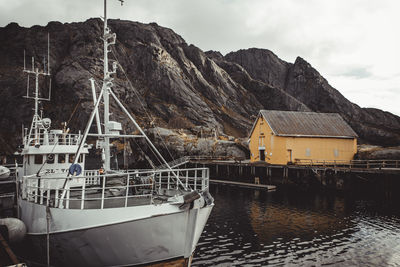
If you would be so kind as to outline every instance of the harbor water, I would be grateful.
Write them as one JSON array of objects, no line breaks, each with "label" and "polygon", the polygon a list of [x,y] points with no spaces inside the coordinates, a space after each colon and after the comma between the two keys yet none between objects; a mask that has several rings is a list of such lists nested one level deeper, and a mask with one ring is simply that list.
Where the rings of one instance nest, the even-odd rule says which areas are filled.
[{"label": "harbor water", "polygon": [[279,188],[274,192],[268,192],[261,190],[222,185],[212,184],[210,190],[215,199],[215,207],[201,237],[195,253],[192,266],[378,266],[400,266],[400,203],[380,198],[370,194],[301,191],[300,188],[283,189]]}]

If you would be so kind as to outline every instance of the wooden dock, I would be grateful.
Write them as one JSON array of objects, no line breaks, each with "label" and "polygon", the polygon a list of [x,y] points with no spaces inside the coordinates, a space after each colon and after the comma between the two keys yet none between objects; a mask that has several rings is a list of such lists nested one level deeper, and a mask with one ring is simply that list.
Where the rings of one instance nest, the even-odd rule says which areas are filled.
[{"label": "wooden dock", "polygon": [[274,191],[276,190],[276,186],[272,185],[269,185],[252,183],[238,182],[234,181],[224,180],[210,179],[210,183],[221,184],[237,186],[253,188],[258,189],[263,189],[269,191]]},{"label": "wooden dock", "polygon": [[188,161],[196,164],[232,166],[257,168],[258,167],[276,169],[305,169],[324,170],[349,171],[357,173],[388,174],[400,174],[400,160],[362,160],[340,161],[334,161],[299,159],[292,164],[284,165],[276,165],[265,162],[251,162],[248,160],[231,157],[219,157],[197,156],[190,156]]},{"label": "wooden dock", "polygon": [[190,157],[187,164],[194,167],[204,166],[210,169],[210,179],[223,181],[224,184],[243,183],[253,188],[255,179],[262,185],[290,185],[299,186],[303,188],[325,188],[348,191],[353,190],[367,192],[382,192],[390,196],[398,195],[397,188],[400,188],[400,160],[364,160],[342,161],[328,161],[306,160],[297,161],[287,165],[275,165],[264,162],[251,162],[247,160],[228,157]]}]

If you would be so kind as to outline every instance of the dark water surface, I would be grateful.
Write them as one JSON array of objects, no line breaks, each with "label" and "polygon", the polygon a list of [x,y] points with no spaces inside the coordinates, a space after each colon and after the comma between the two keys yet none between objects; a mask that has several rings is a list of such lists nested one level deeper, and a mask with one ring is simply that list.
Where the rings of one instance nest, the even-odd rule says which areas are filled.
[{"label": "dark water surface", "polygon": [[356,196],[352,194],[301,192],[297,189],[279,189],[275,192],[267,192],[259,190],[213,184],[210,191],[215,199],[215,207],[211,215],[200,240],[195,253],[192,266],[321,266],[325,265],[336,266],[400,266],[400,203],[373,199],[371,195]]}]

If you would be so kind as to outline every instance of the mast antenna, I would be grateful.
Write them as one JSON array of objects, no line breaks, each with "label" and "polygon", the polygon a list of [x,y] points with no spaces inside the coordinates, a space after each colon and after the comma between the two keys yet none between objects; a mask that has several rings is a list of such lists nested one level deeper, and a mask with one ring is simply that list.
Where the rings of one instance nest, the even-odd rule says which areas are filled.
[{"label": "mast antenna", "polygon": [[50,75],[50,52],[49,53],[50,49],[50,45],[49,36],[49,32],[48,34],[48,45],[47,49],[48,47],[47,60],[47,65],[48,63],[47,68],[47,74]]},{"label": "mast antenna", "polygon": [[[43,70],[42,72],[39,68],[35,68],[35,60],[33,56],[32,55],[31,61],[31,65],[32,63],[31,69],[27,69],[26,66],[26,53],[24,49],[24,67],[23,72],[27,73],[27,95],[23,97],[25,98],[32,99],[35,101],[35,117],[40,117],[39,112],[38,105],[40,101],[50,101],[51,93],[51,76],[49,82],[49,87],[48,98],[41,98],[39,92],[39,77],[43,75],[44,76],[50,76],[50,56],[49,58],[50,52],[50,47],[49,34],[48,32],[47,49],[48,47],[47,56],[47,67],[46,64],[46,60],[44,56],[43,63]],[[33,75],[35,78],[35,86],[34,90],[33,95],[29,95],[29,89],[30,85],[29,80],[30,75]]]}]

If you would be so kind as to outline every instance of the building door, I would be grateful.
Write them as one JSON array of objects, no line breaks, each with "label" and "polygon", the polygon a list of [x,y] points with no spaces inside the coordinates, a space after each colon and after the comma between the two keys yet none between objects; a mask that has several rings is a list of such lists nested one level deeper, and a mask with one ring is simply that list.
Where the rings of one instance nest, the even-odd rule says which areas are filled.
[{"label": "building door", "polygon": [[265,136],[261,135],[260,137],[259,135],[259,160],[261,161],[265,161]]},{"label": "building door", "polygon": [[259,157],[260,161],[265,161],[265,149],[260,149],[259,152]]}]

